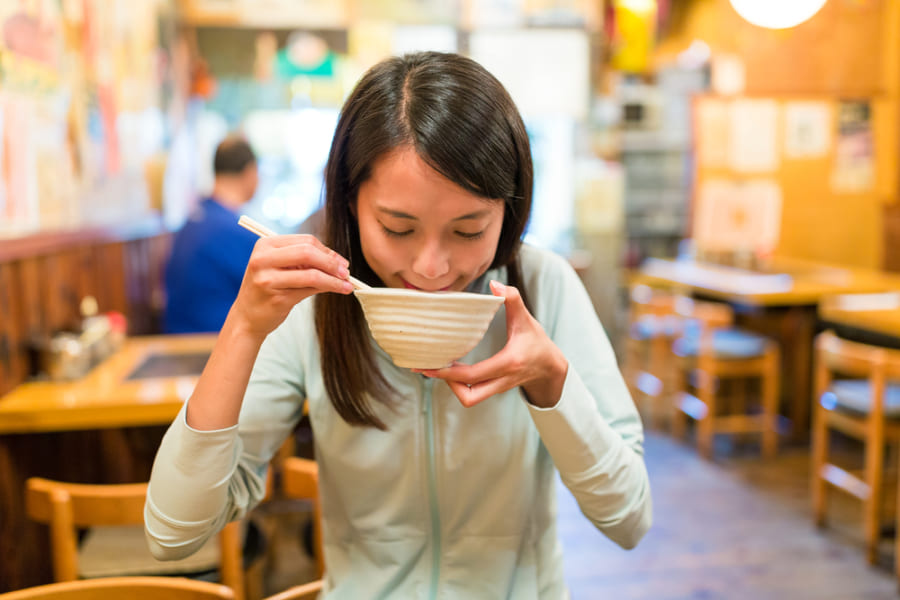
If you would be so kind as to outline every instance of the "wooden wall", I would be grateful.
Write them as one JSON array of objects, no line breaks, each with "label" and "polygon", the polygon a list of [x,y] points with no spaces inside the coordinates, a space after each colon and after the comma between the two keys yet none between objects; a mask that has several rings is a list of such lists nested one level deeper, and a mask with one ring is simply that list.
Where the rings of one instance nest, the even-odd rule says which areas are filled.
[{"label": "wooden wall", "polygon": [[[740,58],[745,70],[745,96],[784,100],[810,98],[835,103],[840,100],[868,100],[873,109],[875,183],[870,190],[851,194],[837,193],[829,187],[829,174],[833,164],[832,156],[814,160],[785,162],[773,176],[782,184],[783,213],[778,253],[863,267],[896,268],[900,263],[900,235],[895,208],[899,195],[900,151],[900,4],[894,0],[829,0],[817,15],[807,22],[788,30],[768,30],[746,23],[725,0],[696,0],[680,4],[666,37],[660,47],[659,61],[666,62],[699,38],[709,44],[713,55],[729,54]],[[696,180],[708,175],[696,170]]]},{"label": "wooden wall", "polygon": [[79,310],[81,299],[90,294],[97,299],[100,312],[119,311],[128,318],[128,334],[133,335],[159,333],[161,312],[164,306],[163,269],[169,251],[170,235],[155,220],[117,228],[92,229],[58,234],[46,233],[0,242],[0,396],[28,378],[31,365],[29,350],[32,340],[63,330],[77,330],[81,318]]}]

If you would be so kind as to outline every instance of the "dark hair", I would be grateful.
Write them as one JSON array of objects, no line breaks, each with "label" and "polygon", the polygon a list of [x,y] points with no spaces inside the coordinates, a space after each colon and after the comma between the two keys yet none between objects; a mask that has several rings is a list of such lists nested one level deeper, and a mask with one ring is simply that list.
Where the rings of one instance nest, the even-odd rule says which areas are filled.
[{"label": "dark hair", "polygon": [[[455,54],[424,52],[386,59],[370,69],[360,80],[342,108],[325,170],[325,243],[350,261],[352,275],[372,285],[384,285],[363,258],[357,222],[351,211],[362,183],[370,177],[375,161],[396,148],[410,147],[437,172],[475,195],[490,200],[502,199],[505,205],[502,229],[491,268],[507,266],[509,284],[522,287],[517,255],[532,203],[533,170],[527,133],[517,108],[501,83],[474,60]],[[378,368],[362,310],[354,297],[335,294],[316,295],[315,315],[325,387],[335,409],[348,423],[387,428],[374,412],[367,395],[390,407],[393,389]]]},{"label": "dark hair", "polygon": [[219,144],[216,150],[213,163],[214,171],[216,175],[226,174],[237,175],[241,173],[250,165],[256,163],[256,156],[248,142],[242,138],[238,137],[228,137]]}]

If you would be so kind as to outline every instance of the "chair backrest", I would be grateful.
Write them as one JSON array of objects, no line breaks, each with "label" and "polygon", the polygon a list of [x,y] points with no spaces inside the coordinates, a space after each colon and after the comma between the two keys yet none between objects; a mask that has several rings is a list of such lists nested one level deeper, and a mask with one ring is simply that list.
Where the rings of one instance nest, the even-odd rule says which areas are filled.
[{"label": "chair backrest", "polygon": [[263,600],[315,600],[321,592],[323,587],[323,582],[321,580],[309,583],[292,587],[284,591],[267,597]]},{"label": "chair backrest", "polygon": [[282,460],[282,486],[284,495],[290,498],[307,499],[313,504],[313,527],[317,572],[319,579],[323,576],[325,568],[323,549],[321,518],[321,506],[319,497],[318,474],[318,466],[315,461],[298,457],[287,457]]},{"label": "chair backrest", "polygon": [[706,301],[699,301],[687,296],[678,296],[674,302],[675,313],[685,319],[697,322],[703,330],[709,330],[730,327],[734,321],[733,309],[725,303]]},{"label": "chair backrest", "polygon": [[674,295],[666,291],[653,288],[644,284],[638,284],[631,287],[630,292],[630,319],[634,321],[644,316],[649,315],[660,317],[672,314],[674,310]]},{"label": "chair backrest", "polygon": [[[846,340],[839,337],[832,331],[828,330],[818,335],[815,340],[815,359],[816,363],[815,382],[817,403],[836,375],[870,379],[872,398],[883,398],[888,380],[900,380],[900,351],[879,346]],[[873,402],[871,416],[880,417],[883,413],[883,402]]]},{"label": "chair backrest", "polygon": [[161,598],[168,600],[233,600],[235,596],[232,589],[223,585],[183,578],[167,577],[114,577],[108,578],[62,582],[19,590],[0,595],[1,600],[95,600],[103,598],[137,600],[157,600]]},{"label": "chair backrest", "polygon": [[[94,526],[129,525],[142,525],[144,519],[143,510],[148,487],[146,483],[124,484],[79,484],[55,481],[42,478],[29,478],[26,483],[26,512],[31,520],[49,525],[54,575],[57,582],[73,581],[79,578],[77,529]],[[219,534],[220,554],[220,572],[222,583],[232,588],[237,599],[244,597],[244,580],[241,543],[240,523],[236,521],[227,524]]]}]

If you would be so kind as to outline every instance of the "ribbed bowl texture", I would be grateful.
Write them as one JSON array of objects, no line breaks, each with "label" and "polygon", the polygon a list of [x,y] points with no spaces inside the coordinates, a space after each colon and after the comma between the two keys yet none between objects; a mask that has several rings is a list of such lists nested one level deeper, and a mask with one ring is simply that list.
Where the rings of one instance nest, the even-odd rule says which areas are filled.
[{"label": "ribbed bowl texture", "polygon": [[360,302],[373,337],[398,366],[408,368],[431,369],[441,368],[464,356],[479,343],[504,299],[498,296],[460,292],[437,292],[433,293],[397,288],[372,288],[353,292]]}]

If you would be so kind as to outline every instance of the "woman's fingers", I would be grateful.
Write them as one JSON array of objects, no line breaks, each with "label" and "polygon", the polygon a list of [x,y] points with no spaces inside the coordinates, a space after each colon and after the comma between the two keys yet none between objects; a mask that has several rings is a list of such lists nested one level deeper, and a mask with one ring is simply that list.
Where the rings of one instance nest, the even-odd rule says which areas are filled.
[{"label": "woman's fingers", "polygon": [[[263,288],[282,289],[312,288],[316,291],[332,291],[340,293],[349,293],[353,289],[347,280],[349,273],[347,260],[324,246],[314,237],[297,235],[266,238],[260,241],[251,257],[248,269],[255,284]],[[295,243],[287,244],[283,238],[293,238]]]},{"label": "woman's fingers", "polygon": [[525,306],[524,302],[519,291],[516,287],[505,285],[495,280],[491,280],[489,284],[493,295],[505,298],[504,306],[505,304],[506,317],[508,329],[511,330],[511,326],[522,319],[530,317],[530,314]]},{"label": "woman's fingers", "polygon": [[296,290],[307,290],[311,293],[326,291],[346,294],[353,292],[353,285],[346,279],[315,269],[268,269],[255,274],[254,283],[261,287],[277,291]]},{"label": "woman's fingers", "polygon": [[457,381],[447,380],[447,384],[460,401],[466,407],[471,407],[497,394],[502,393],[519,385],[512,378],[506,377],[501,377],[496,379],[481,382],[476,384],[470,385]]},{"label": "woman's fingers", "polygon": [[259,243],[266,244],[263,252],[267,265],[276,268],[314,268],[337,275],[342,267],[345,271],[350,264],[347,260],[333,251],[323,246],[319,243],[315,244],[306,242],[287,245],[272,245],[273,238],[269,238]]}]

